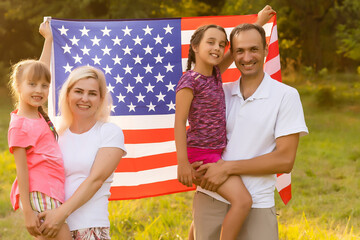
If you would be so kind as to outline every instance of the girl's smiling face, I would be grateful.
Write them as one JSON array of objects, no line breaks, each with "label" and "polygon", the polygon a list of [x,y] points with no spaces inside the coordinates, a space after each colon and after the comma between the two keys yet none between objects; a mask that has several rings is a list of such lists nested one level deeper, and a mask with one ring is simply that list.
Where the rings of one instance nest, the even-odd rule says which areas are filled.
[{"label": "girl's smiling face", "polygon": [[49,82],[44,78],[42,78],[38,80],[33,80],[29,79],[25,76],[24,75],[24,79],[22,79],[18,89],[19,93],[19,106],[23,108],[32,109],[36,110],[37,112],[38,107],[43,106],[43,104],[47,101],[49,93]]},{"label": "girl's smiling face", "polygon": [[204,64],[212,67],[219,64],[223,60],[226,44],[226,37],[225,33],[220,30],[216,28],[210,28],[205,31],[203,36],[198,46],[192,46],[196,56],[196,64]]}]

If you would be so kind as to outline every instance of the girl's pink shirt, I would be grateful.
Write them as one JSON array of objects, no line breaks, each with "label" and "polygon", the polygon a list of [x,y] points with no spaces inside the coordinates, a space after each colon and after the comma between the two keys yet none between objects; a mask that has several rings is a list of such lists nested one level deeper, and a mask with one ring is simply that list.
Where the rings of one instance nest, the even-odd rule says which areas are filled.
[{"label": "girl's pink shirt", "polygon": [[[65,178],[63,161],[61,152],[58,144],[53,134],[45,120],[40,113],[41,118],[37,119],[30,119],[17,115],[17,109],[11,113],[11,118],[8,133],[8,143],[10,152],[13,153],[13,148],[15,147],[26,148],[26,152],[29,177],[29,192],[38,191],[58,200],[63,203],[65,195],[64,192],[64,186]],[[17,179],[15,179],[11,191],[10,196],[13,208],[15,210],[19,208],[19,192]]]}]

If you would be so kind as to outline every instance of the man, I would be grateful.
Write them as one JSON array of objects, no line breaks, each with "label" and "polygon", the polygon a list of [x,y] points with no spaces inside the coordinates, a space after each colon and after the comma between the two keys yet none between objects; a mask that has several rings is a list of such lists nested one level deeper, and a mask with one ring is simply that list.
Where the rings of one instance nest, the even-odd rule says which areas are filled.
[{"label": "man", "polygon": [[222,158],[226,161],[220,160],[216,163],[202,165],[197,172],[206,169],[206,173],[201,179],[200,186],[194,196],[193,211],[195,234],[195,239],[219,239],[222,222],[230,206],[227,201],[214,192],[231,175],[241,175],[244,183],[251,195],[253,200],[252,208],[237,239],[244,240],[267,240],[278,239],[278,230],[275,209],[274,193],[276,178],[276,173],[288,173],[292,170],[295,159],[299,137],[308,133],[299,96],[297,90],[273,79],[263,71],[264,60],[268,52],[266,44],[265,33],[262,27],[254,24],[243,24],[234,28],[230,36],[231,50],[235,63],[241,73],[241,77],[238,81],[224,85],[226,105],[227,131],[227,146],[223,153]]}]

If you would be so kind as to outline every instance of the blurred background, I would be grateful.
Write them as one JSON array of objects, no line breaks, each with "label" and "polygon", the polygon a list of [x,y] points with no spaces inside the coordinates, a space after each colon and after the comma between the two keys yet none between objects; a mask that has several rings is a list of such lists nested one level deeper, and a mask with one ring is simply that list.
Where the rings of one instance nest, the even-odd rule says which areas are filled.
[{"label": "blurred background", "polygon": [[44,16],[51,16],[57,18],[90,19],[151,18],[199,16],[255,14],[267,4],[270,4],[277,12],[279,35],[280,53],[283,72],[298,70],[308,73],[341,72],[360,72],[360,0],[314,0],[310,1],[288,0],[247,0],[174,0],[170,1],[160,0],[64,0],[60,1],[56,0],[0,0],[0,7],[0,75],[4,76],[8,71],[8,67],[19,60],[25,58],[35,58],[39,56],[43,40],[38,33],[38,27]]}]

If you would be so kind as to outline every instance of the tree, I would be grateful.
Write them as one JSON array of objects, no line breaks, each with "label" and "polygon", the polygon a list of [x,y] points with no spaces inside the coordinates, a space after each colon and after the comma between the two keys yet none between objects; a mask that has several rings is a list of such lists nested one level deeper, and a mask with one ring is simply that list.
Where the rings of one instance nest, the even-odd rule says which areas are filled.
[{"label": "tree", "polygon": [[360,8],[360,1],[344,0],[341,5],[336,6],[337,17],[338,16],[339,23],[336,28],[337,46],[337,53],[338,53],[347,58],[354,60],[360,60],[360,14],[359,16]]}]

